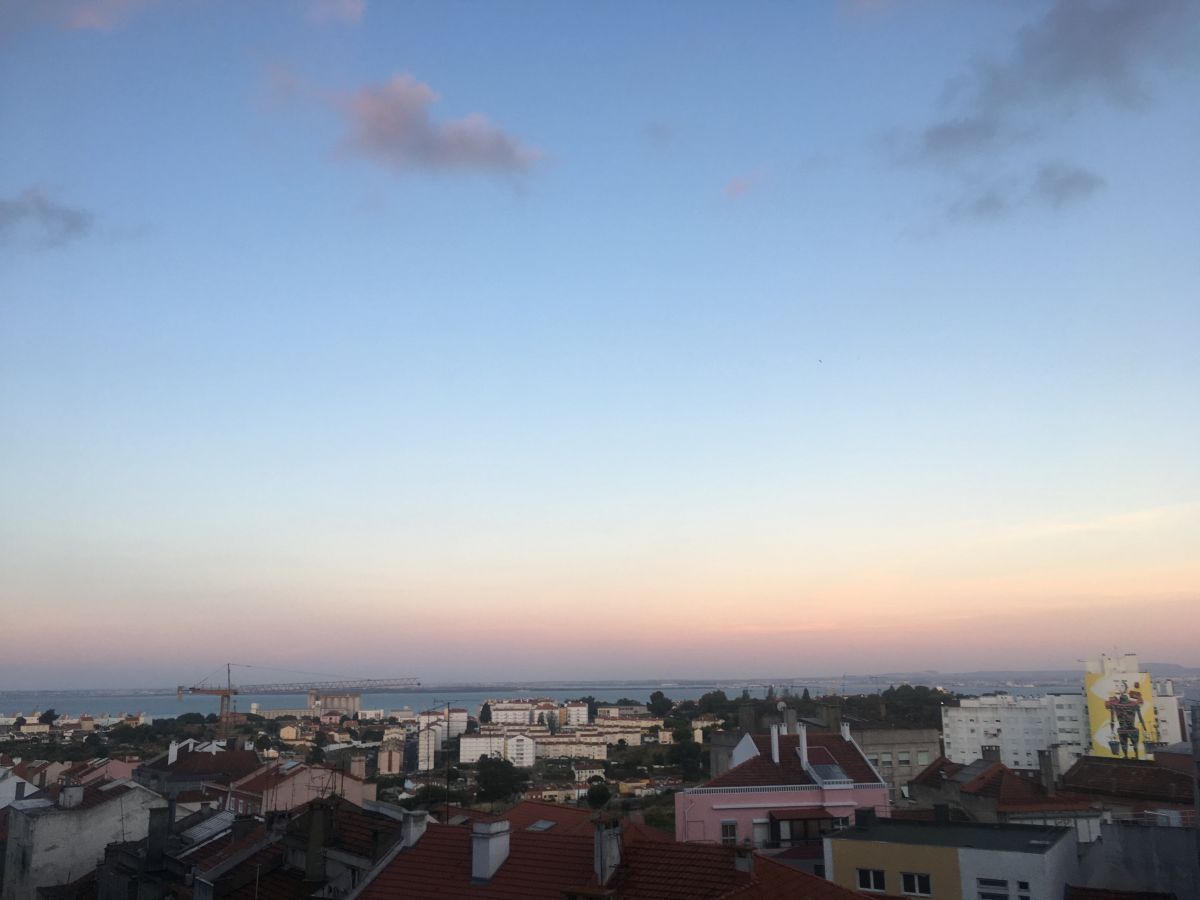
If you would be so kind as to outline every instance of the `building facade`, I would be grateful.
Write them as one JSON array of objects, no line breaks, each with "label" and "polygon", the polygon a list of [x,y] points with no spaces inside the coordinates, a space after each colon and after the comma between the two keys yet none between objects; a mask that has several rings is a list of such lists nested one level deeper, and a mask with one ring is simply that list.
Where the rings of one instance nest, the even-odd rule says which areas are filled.
[{"label": "building facade", "polygon": [[965,765],[985,756],[984,747],[999,747],[1000,761],[1012,769],[1035,770],[1039,768],[1038,750],[1053,750],[1058,754],[1060,768],[1065,769],[1088,752],[1090,745],[1086,696],[1081,693],[1052,693],[1039,698],[1026,698],[1003,694],[985,695],[979,698],[963,699],[958,707],[942,707],[943,735],[946,758]]}]

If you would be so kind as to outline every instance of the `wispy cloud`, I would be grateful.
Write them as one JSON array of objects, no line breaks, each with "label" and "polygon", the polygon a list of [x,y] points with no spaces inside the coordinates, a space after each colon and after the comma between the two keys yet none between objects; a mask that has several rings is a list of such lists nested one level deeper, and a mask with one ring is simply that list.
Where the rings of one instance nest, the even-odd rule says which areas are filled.
[{"label": "wispy cloud", "polygon": [[1104,186],[1104,179],[1095,173],[1080,167],[1061,163],[1049,163],[1041,166],[1038,170],[1032,186],[1033,197],[1055,208],[1063,207],[1088,198]]},{"label": "wispy cloud", "polygon": [[63,23],[70,29],[107,32],[112,31],[122,25],[133,15],[154,2],[154,0],[75,0],[67,4],[63,12]]},{"label": "wispy cloud", "polygon": [[39,188],[34,187],[27,190],[12,199],[0,198],[0,242],[11,243],[24,239],[30,240],[36,245],[47,248],[59,247],[87,235],[93,227],[93,217],[88,211],[55,201]]},{"label": "wispy cloud", "polygon": [[1200,23],[1200,6],[1183,0],[1057,0],[1038,18],[1017,30],[1003,54],[978,60],[945,82],[938,114],[919,130],[892,137],[891,146],[901,161],[934,166],[960,182],[961,197],[947,207],[949,219],[993,221],[1030,206],[1058,211],[1090,198],[1104,187],[1105,179],[1073,163],[1053,162],[997,181],[981,191],[975,184],[980,169],[1003,168],[1006,151],[1034,143],[1063,126],[1079,108],[1094,103],[1122,110],[1141,110],[1152,102],[1150,71],[1167,63],[1188,60],[1188,37]]},{"label": "wispy cloud", "polygon": [[1029,176],[1021,178],[1003,178],[983,187],[971,186],[963,190],[961,195],[946,208],[947,218],[954,221],[994,222],[1006,218],[1021,208],[1038,207],[1060,210],[1088,199],[1105,186],[1105,180],[1097,174],[1080,166],[1059,162],[1047,162],[1042,164]]},{"label": "wispy cloud", "polygon": [[998,59],[982,59],[948,81],[943,92],[944,113],[922,130],[914,150],[919,159],[940,163],[1037,136],[1053,116],[1060,121],[1082,103],[1098,100],[1123,109],[1143,108],[1151,99],[1145,76],[1148,69],[1178,55],[1180,31],[1195,27],[1197,7],[1186,0],[1057,0],[1042,17],[1018,30],[1006,54]]},{"label": "wispy cloud", "polygon": [[432,88],[408,74],[400,74],[381,85],[363,87],[337,102],[349,129],[342,143],[344,151],[370,159],[398,172],[488,171],[498,173],[518,174],[526,172],[543,157],[541,151],[524,143],[477,113],[460,118],[438,122],[431,116],[431,107],[441,98]]},{"label": "wispy cloud", "polygon": [[999,536],[1002,540],[1034,540],[1104,532],[1124,532],[1166,527],[1200,516],[1200,501],[1183,503],[1110,514],[1081,520],[1065,520],[1034,522],[1003,531]]},{"label": "wispy cloud", "polygon": [[642,133],[647,142],[656,147],[665,147],[675,143],[678,137],[677,129],[669,123],[659,120],[652,120],[643,126]]},{"label": "wispy cloud", "polygon": [[317,23],[329,23],[355,25],[361,22],[366,10],[366,0],[308,0],[305,16],[309,21]]}]

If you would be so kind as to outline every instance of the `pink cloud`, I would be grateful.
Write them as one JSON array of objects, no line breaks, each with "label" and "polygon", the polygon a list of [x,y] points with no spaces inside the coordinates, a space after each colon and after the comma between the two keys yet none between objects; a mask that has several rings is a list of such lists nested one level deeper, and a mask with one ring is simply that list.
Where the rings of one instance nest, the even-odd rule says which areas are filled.
[{"label": "pink cloud", "polygon": [[77,0],[65,9],[65,23],[68,28],[80,30],[111,31],[123,23],[138,10],[150,4],[154,0]]},{"label": "pink cloud", "polygon": [[471,114],[460,119],[437,122],[430,117],[430,106],[440,98],[431,88],[408,74],[400,74],[382,85],[363,87],[341,103],[349,130],[342,146],[353,153],[370,158],[398,171],[488,170],[498,172],[520,173],[528,170],[542,155],[537,149],[526,146],[479,114]]},{"label": "pink cloud", "polygon": [[345,24],[359,24],[366,10],[366,0],[309,0],[307,8],[306,17],[311,21],[319,23],[331,22]]},{"label": "pink cloud", "polygon": [[738,200],[757,187],[762,179],[762,171],[756,171],[747,176],[736,176],[730,179],[723,188],[723,192],[728,200]]}]

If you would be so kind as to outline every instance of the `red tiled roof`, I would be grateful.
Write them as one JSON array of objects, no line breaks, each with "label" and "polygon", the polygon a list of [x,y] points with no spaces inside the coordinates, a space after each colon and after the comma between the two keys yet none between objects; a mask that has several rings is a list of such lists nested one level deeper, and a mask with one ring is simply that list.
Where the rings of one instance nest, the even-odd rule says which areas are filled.
[{"label": "red tiled roof", "polygon": [[147,768],[173,775],[204,775],[215,781],[220,775],[229,780],[236,780],[250,774],[263,766],[255,750],[240,749],[242,750],[225,750],[212,753],[200,751],[181,751],[173,764],[168,764],[166,756],[144,764]]},{"label": "red tiled roof", "polygon": [[434,816],[444,820],[444,824],[462,815],[464,822],[508,820],[513,831],[524,830],[536,822],[544,820],[554,822],[555,826],[547,831],[572,834],[585,833],[591,836],[595,815],[593,811],[551,802],[529,799],[524,799],[507,811],[496,813],[485,813],[454,805],[440,805],[431,811]]},{"label": "red tiled roof", "polygon": [[720,898],[779,900],[861,900],[863,896],[787,865],[759,855],[753,856],[753,873],[739,872],[735,863],[736,848],[712,844],[677,843],[672,841],[633,845],[627,849],[611,885],[622,900],[716,900]]},{"label": "red tiled roof", "polygon": [[1193,778],[1187,774],[1152,762],[1092,757],[1082,757],[1063,777],[1063,789],[1076,793],[1100,795],[1117,798],[1187,804],[1193,802]]},{"label": "red tiled roof", "polygon": [[181,854],[181,858],[187,863],[196,867],[197,872],[206,872],[250,849],[256,844],[264,840],[267,835],[265,825],[260,823],[239,837],[235,837],[232,830],[225,831],[217,837],[191,851]]},{"label": "red tiled roof", "polygon": [[943,781],[964,768],[962,764],[953,762],[944,756],[940,756],[913,778],[910,783],[939,787]]},{"label": "red tiled roof", "polygon": [[[781,735],[779,739],[780,763],[775,763],[771,757],[771,741],[769,735],[754,735],[753,739],[760,754],[709,781],[704,787],[743,786],[766,786],[809,784],[815,783],[802,765],[797,750],[799,742],[799,735]],[[807,736],[809,763],[835,762],[855,783],[879,783],[878,778],[855,745],[838,734],[816,733]]]},{"label": "red tiled roof", "polygon": [[360,900],[390,900],[403,896],[430,898],[508,898],[512,900],[561,900],[564,891],[584,887],[593,882],[593,839],[591,835],[525,831],[512,828],[509,857],[487,884],[474,884],[471,877],[471,828],[430,824],[415,847],[401,851],[361,893]]},{"label": "red tiled roof", "polygon": [[[110,779],[101,779],[90,782],[83,786],[82,800],[74,809],[89,809],[118,798],[132,791],[143,789],[132,783],[117,783]],[[34,798],[43,798],[53,801],[57,807],[58,799],[64,786],[56,783],[35,794]]]}]

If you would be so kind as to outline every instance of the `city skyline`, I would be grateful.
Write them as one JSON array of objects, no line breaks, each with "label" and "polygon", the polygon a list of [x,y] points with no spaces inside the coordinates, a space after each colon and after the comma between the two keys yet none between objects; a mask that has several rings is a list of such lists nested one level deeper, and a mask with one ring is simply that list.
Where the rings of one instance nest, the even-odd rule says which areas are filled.
[{"label": "city skyline", "polygon": [[1200,595],[1200,355],[1197,146],[1197,7],[1184,2],[909,3],[860,0],[802,5],[473,5],[324,0],[267,3],[58,0],[6,5],[0,21],[0,418],[0,634],[0,686],[174,683],[224,658],[278,667],[449,680],[741,677],[769,671],[1062,668],[1116,646],[1148,658],[1200,666],[1191,623]]}]

